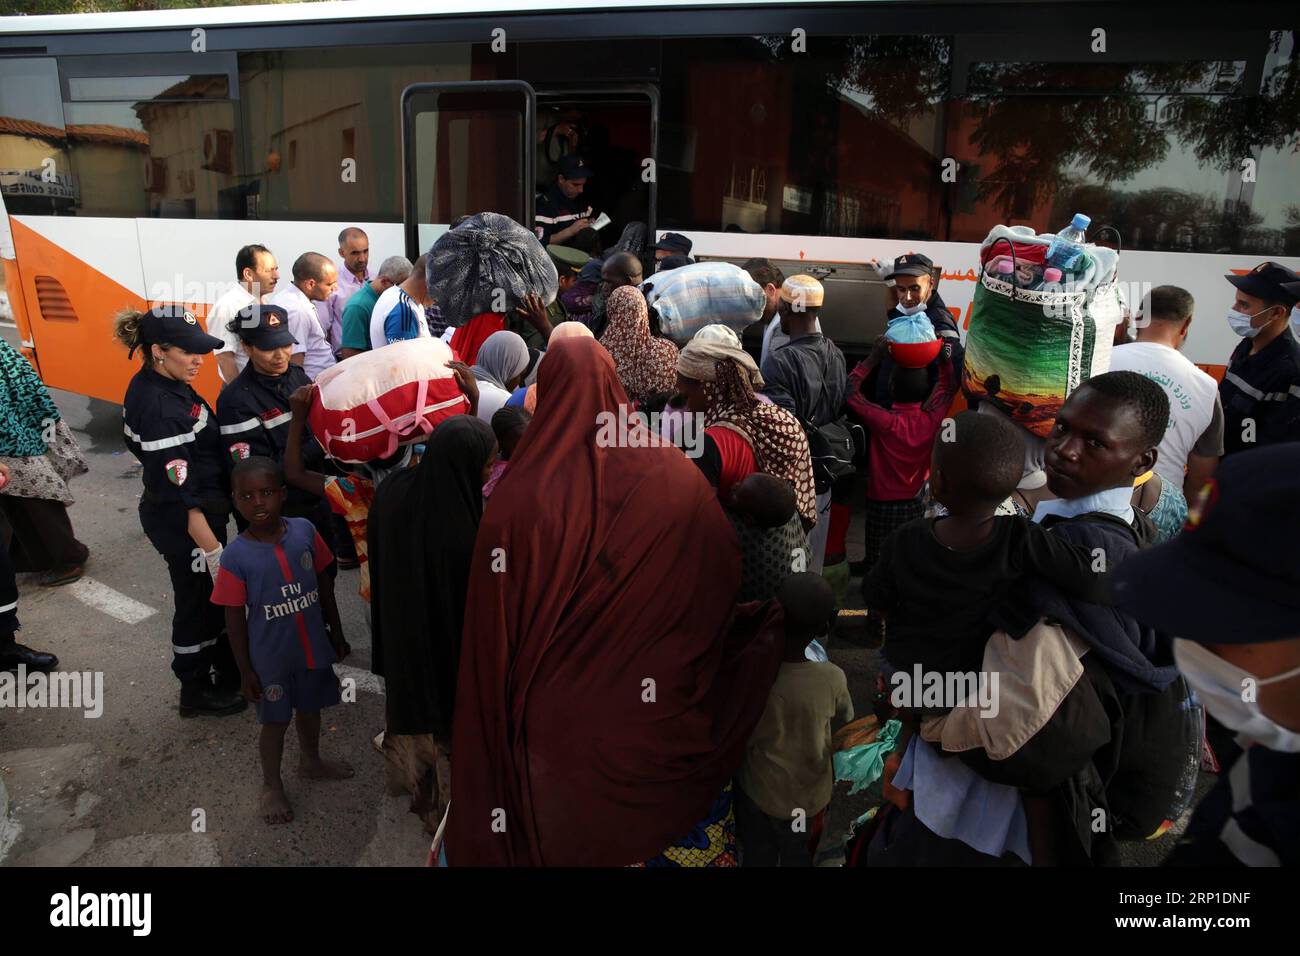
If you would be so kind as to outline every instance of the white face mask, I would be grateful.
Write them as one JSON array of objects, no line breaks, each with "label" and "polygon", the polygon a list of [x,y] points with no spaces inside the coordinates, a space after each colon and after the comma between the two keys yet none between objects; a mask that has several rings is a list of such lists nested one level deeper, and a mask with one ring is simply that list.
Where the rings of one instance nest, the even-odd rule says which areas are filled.
[{"label": "white face mask", "polygon": [[1254,318],[1270,310],[1266,309],[1252,315],[1248,315],[1235,310],[1230,310],[1227,314],[1227,320],[1231,328],[1237,335],[1248,338],[1253,338],[1261,331],[1262,327],[1255,327],[1251,324]]},{"label": "white face mask", "polygon": [[925,309],[926,303],[923,301],[914,306],[909,307],[905,306],[900,303],[897,307],[901,314],[907,316],[911,316],[923,311]]},{"label": "white face mask", "polygon": [[[1173,650],[1176,665],[1211,714],[1227,727],[1271,750],[1289,753],[1300,753],[1300,734],[1280,725],[1261,712],[1258,702],[1258,688],[1292,679],[1300,674],[1300,667],[1262,680],[1220,657],[1197,643],[1183,639],[1175,639]],[[1243,695],[1249,687],[1253,700],[1243,700]]]}]

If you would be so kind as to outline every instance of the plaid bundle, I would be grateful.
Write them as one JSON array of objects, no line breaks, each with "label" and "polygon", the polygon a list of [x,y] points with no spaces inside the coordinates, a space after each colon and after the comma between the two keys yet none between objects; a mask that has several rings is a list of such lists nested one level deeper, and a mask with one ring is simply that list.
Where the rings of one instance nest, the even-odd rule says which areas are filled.
[{"label": "plaid bundle", "polygon": [[762,316],[765,299],[762,287],[741,268],[729,262],[703,262],[684,266],[651,277],[648,282],[651,287],[646,300],[658,313],[663,333],[681,345],[689,341],[700,329],[710,324],[724,324],[738,333]]}]

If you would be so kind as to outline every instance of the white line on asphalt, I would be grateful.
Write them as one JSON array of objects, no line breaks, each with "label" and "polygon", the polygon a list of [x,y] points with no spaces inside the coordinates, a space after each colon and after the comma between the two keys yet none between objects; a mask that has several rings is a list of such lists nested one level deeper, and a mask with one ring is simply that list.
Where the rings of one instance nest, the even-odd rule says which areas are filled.
[{"label": "white line on asphalt", "polygon": [[126,624],[138,624],[156,613],[155,609],[139,602],[91,578],[84,577],[69,586],[74,596],[85,604],[103,612]]},{"label": "white line on asphalt", "polygon": [[369,671],[336,662],[333,666],[337,676],[342,679],[347,678],[354,679],[359,690],[381,694],[385,693],[382,678]]}]

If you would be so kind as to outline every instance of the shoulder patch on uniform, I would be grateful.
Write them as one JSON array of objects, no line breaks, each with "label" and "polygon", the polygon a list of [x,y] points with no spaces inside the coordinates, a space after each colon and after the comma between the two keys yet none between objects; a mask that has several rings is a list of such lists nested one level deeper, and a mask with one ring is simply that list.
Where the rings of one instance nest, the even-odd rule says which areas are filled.
[{"label": "shoulder patch on uniform", "polygon": [[166,463],[165,468],[168,479],[174,484],[179,486],[184,484],[188,475],[188,462],[184,459],[175,459]]},{"label": "shoulder patch on uniform", "polygon": [[232,460],[236,462],[242,460],[249,458],[251,454],[250,444],[246,442],[239,442],[232,444],[229,448],[229,452]]}]

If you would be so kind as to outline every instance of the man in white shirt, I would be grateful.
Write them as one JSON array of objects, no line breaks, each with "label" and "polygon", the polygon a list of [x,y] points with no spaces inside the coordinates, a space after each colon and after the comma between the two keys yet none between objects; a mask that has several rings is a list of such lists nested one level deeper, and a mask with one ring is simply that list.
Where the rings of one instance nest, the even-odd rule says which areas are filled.
[{"label": "man in white shirt", "polygon": [[424,307],[428,297],[426,273],[427,255],[422,255],[415,261],[411,272],[405,281],[384,291],[377,300],[371,312],[370,337],[373,348],[379,348],[393,342],[422,337],[430,337]]},{"label": "man in white shirt", "polygon": [[309,378],[313,379],[336,362],[333,351],[319,322],[314,303],[326,301],[337,285],[337,270],[328,258],[318,253],[306,252],[293,263],[293,282],[271,297],[268,301],[285,309],[289,317],[289,331],[297,341],[290,360],[303,366]]},{"label": "man in white shirt", "polygon": [[278,265],[274,256],[264,245],[252,244],[239,249],[235,262],[238,283],[216,300],[208,314],[206,321],[209,334],[221,339],[224,345],[215,352],[219,376],[224,384],[232,381],[246,365],[248,358],[237,335],[228,329],[228,324],[241,310],[273,293],[279,278]]},{"label": "man in white shirt", "polygon": [[1117,347],[1112,351],[1111,371],[1132,371],[1140,373],[1161,385],[1169,399],[1170,417],[1165,434],[1158,447],[1158,458],[1154,469],[1164,481],[1183,491],[1187,500],[1192,501],[1215,469],[1224,449],[1224,416],[1217,383],[1210,375],[1198,368],[1179,351],[1190,327],[1194,305],[1193,298],[1186,290],[1173,286],[1161,286],[1153,289],[1144,301],[1136,324],[1137,340]]},{"label": "man in white shirt", "polygon": [[350,297],[374,277],[368,272],[369,247],[367,234],[358,227],[347,227],[338,234],[339,248],[338,284],[336,290],[328,299],[314,304],[320,323],[328,338],[331,347],[336,353],[341,349],[342,331],[342,313]]}]

